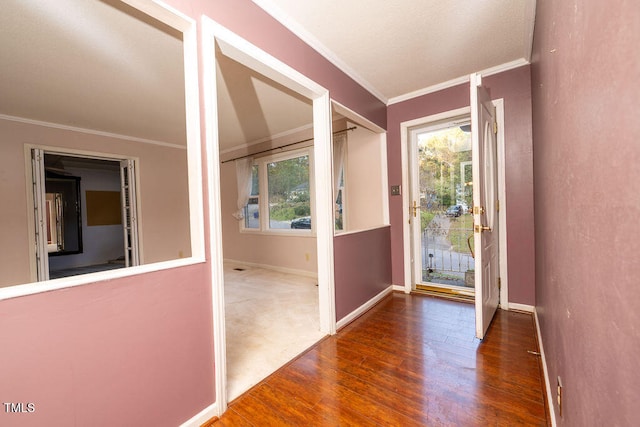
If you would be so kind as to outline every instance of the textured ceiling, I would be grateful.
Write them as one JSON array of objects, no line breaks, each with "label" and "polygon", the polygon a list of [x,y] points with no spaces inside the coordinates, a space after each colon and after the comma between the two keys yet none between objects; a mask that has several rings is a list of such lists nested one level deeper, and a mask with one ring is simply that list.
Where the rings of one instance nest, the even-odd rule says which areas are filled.
[{"label": "textured ceiling", "polygon": [[[183,48],[180,33],[116,0],[3,0],[0,16],[0,61],[2,65],[0,80],[0,114],[14,117],[123,135],[164,143],[186,145]],[[310,125],[312,121],[312,107],[310,101],[218,53],[219,134],[222,150],[263,140],[269,137]]]},{"label": "textured ceiling", "polygon": [[402,96],[477,72],[515,62],[525,64],[530,58],[536,0],[334,0],[312,1],[286,0],[253,0],[262,8],[287,26],[384,101]]},{"label": "textured ceiling", "polygon": [[181,34],[117,1],[71,0],[42,1],[37,0],[3,0],[0,16],[0,60],[2,67],[0,78],[0,113],[13,116],[176,144],[185,145],[184,72]]},{"label": "textured ceiling", "polygon": [[[181,34],[116,0],[3,0],[0,16],[0,114],[89,129],[174,144],[185,145],[184,76]],[[535,0],[407,0],[403,1],[359,0],[340,1],[254,0],[385,102],[475,72],[529,59]],[[221,149],[225,150],[310,126],[312,121],[312,103],[293,92],[218,53],[218,79],[222,84],[218,91]]]},{"label": "textured ceiling", "polygon": [[225,151],[241,145],[261,142],[267,138],[282,135],[294,130],[310,126],[313,120],[312,104],[310,100],[231,59],[217,52],[217,81],[221,83],[218,89],[219,131],[220,150]]}]

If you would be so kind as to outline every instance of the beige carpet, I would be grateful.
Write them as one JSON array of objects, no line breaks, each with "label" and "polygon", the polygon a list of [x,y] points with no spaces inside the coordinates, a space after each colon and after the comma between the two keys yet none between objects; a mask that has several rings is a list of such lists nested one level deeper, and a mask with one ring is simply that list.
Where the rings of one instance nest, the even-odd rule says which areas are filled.
[{"label": "beige carpet", "polygon": [[[225,263],[225,310],[227,353],[227,382],[228,400],[231,401],[315,343],[323,336],[319,331],[318,289],[316,279],[307,277],[288,274],[260,268],[242,266]],[[244,271],[238,271],[234,269],[243,267]]]}]

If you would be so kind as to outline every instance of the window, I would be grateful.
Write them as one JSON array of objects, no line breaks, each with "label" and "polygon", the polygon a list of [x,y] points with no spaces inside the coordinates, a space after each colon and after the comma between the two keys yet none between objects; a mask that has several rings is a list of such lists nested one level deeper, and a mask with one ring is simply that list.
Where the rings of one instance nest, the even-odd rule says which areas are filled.
[{"label": "window", "polygon": [[336,195],[334,216],[335,220],[335,231],[344,231],[344,209],[345,205],[344,203],[345,195],[344,170],[344,166],[340,169],[339,174],[337,191]]},{"label": "window", "polygon": [[[306,149],[288,153],[281,156],[270,156],[257,159],[252,169],[252,187],[251,196],[248,203],[245,207],[245,220],[243,224],[243,230],[273,231],[296,230],[311,230],[312,226],[311,215],[310,150]],[[267,196],[260,197],[260,193]]]},{"label": "window", "polygon": [[260,229],[259,216],[259,177],[258,173],[259,169],[257,164],[252,167],[252,183],[249,201],[245,207],[244,223],[244,227],[248,229]]}]

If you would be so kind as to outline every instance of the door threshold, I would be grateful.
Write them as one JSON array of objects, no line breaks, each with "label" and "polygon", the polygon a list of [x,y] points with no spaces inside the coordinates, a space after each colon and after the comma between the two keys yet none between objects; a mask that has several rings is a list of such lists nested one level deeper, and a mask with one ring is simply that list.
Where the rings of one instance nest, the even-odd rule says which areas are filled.
[{"label": "door threshold", "polygon": [[459,301],[471,303],[475,303],[475,297],[467,291],[451,288],[447,288],[418,284],[413,291],[418,294],[424,294]]}]

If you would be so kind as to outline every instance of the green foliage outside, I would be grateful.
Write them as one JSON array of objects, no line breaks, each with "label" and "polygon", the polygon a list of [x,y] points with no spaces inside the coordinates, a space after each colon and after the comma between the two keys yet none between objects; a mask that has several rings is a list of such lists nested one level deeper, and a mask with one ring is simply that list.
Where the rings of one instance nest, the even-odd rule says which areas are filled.
[{"label": "green foliage outside", "polygon": [[472,206],[472,188],[470,184],[472,177],[470,163],[472,159],[470,139],[470,134],[463,131],[458,127],[454,127],[425,134],[419,141],[419,147],[420,191],[426,208],[430,210],[443,210],[459,201],[464,201],[468,206]]},{"label": "green foliage outside", "polygon": [[[473,215],[469,214],[465,214],[459,217],[451,219],[450,226],[447,237],[453,247],[453,252],[464,253],[470,253],[468,243],[467,241],[469,237],[473,235]],[[474,241],[473,237],[472,237],[470,241],[471,246],[473,249]]]},{"label": "green foliage outside", "polygon": [[310,216],[309,173],[309,156],[302,156],[296,158],[270,163],[267,170],[268,176],[269,202],[270,219],[280,221],[289,221],[301,217]]},{"label": "green foliage outside", "polygon": [[422,210],[420,211],[421,221],[421,232],[423,232],[428,226],[431,221],[432,221],[436,214],[435,212]]}]

